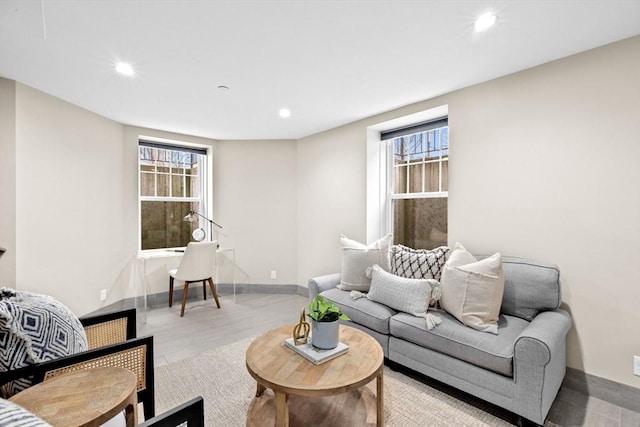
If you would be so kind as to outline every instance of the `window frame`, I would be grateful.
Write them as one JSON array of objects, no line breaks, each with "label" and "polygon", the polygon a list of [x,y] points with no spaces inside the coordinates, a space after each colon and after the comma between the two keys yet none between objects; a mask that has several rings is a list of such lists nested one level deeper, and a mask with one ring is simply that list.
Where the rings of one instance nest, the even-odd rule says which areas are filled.
[{"label": "window frame", "polygon": [[[396,173],[395,169],[398,167],[395,163],[395,155],[394,144],[397,137],[380,141],[386,147],[386,155],[385,155],[387,167],[386,176],[386,193],[387,197],[385,217],[386,217],[386,229],[393,234],[394,230],[394,201],[399,200],[421,199],[434,198],[448,198],[448,191],[442,191],[442,174],[443,164],[442,148],[440,148],[440,152],[437,160],[427,161],[423,160],[419,162],[414,163],[422,166],[422,171],[421,175],[422,181],[421,189],[425,190],[425,171],[424,164],[438,162],[439,173],[438,182],[438,187],[439,191],[425,192],[427,191],[415,192],[410,192],[409,178],[410,174],[407,169],[407,174],[406,192],[402,193],[396,193],[394,186]],[[447,126],[447,141],[449,131],[448,120],[446,125],[435,129],[441,129]],[[447,152],[446,161],[449,162],[449,143],[447,142]],[[409,168],[410,160],[408,160],[405,167]],[[437,120],[449,119],[446,116]],[[405,134],[406,137],[412,134]],[[421,131],[428,132],[431,130]]]},{"label": "window frame", "polygon": [[[366,242],[374,242],[389,233],[393,232],[393,219],[389,211],[393,208],[390,196],[391,190],[388,177],[391,172],[388,161],[389,153],[385,138],[383,141],[382,135],[387,132],[398,129],[411,127],[424,122],[433,121],[445,117],[449,117],[449,107],[446,103],[438,106],[407,115],[395,118],[368,126],[366,131],[367,151],[366,168],[367,172],[366,205]],[[444,193],[422,193],[422,197],[442,197]],[[448,200],[448,190],[446,194]]]},{"label": "window frame", "polygon": [[[443,149],[440,148],[438,157],[432,160],[427,160],[423,157],[421,161],[412,163],[407,159],[406,165],[400,166],[395,163],[395,140],[400,137],[396,137],[382,141],[386,146],[387,172],[386,170],[387,191],[388,197],[391,201],[401,199],[434,198],[448,198],[448,190],[442,191],[443,183],[443,162],[446,161],[448,165],[449,157],[448,151],[449,145],[447,141],[447,152],[446,158],[442,155]],[[409,172],[407,175],[406,191],[403,193],[396,193],[394,187],[395,177],[396,175],[395,170],[400,167],[409,167],[412,165],[419,165],[422,167],[421,180],[421,192],[411,192],[409,182]],[[426,178],[425,167],[426,163],[438,163],[438,191],[424,191]],[[445,125],[431,130],[447,128],[447,140],[448,142],[448,123]],[[423,134],[432,130],[421,131]],[[409,136],[413,134],[407,134],[404,136]]]},{"label": "window frame", "polygon": [[[208,212],[212,212],[212,164],[211,147],[183,141],[170,140],[139,135],[137,147],[138,213],[138,252],[160,251],[183,248],[184,247],[171,247],[148,249],[142,249],[142,202],[147,201],[163,202],[198,203],[199,209],[197,213],[205,217],[209,217]],[[198,162],[198,167],[202,167],[197,176],[200,193],[199,197],[191,197],[183,196],[179,197],[169,196],[141,196],[142,187],[141,173],[153,173],[155,177],[154,193],[157,194],[157,175],[169,175],[169,188],[173,187],[171,168],[166,172],[145,172],[141,170],[140,148],[144,146],[154,148],[176,151],[188,152],[202,156]],[[209,225],[202,217],[198,217],[198,226],[206,231],[206,241],[212,241],[213,237],[210,232]],[[183,185],[186,190],[184,181],[188,175],[183,173]]]}]

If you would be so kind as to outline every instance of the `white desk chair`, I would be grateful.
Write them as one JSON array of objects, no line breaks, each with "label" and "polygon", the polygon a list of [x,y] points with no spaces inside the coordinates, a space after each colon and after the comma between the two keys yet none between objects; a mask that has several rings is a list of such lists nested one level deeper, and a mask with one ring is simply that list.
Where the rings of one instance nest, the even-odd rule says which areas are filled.
[{"label": "white desk chair", "polygon": [[206,300],[206,282],[209,282],[212,293],[218,308],[220,308],[217,292],[212,278],[213,276],[216,252],[217,248],[217,242],[189,242],[183,256],[177,269],[169,270],[170,279],[169,288],[169,308],[173,303],[174,280],[184,281],[182,300],[181,317],[183,317],[188,293],[188,284],[196,282],[202,282],[204,298]]}]

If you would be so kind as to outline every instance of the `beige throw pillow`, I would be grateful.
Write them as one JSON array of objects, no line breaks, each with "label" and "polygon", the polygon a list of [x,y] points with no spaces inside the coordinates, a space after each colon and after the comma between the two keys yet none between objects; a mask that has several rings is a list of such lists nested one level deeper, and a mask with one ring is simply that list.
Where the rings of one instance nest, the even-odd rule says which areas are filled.
[{"label": "beige throw pillow", "polygon": [[466,325],[480,331],[498,334],[498,320],[504,289],[504,279],[501,260],[501,254],[497,253],[489,257],[479,261],[460,244],[456,243],[455,247],[443,269],[441,280],[441,307]]},{"label": "beige throw pillow", "polygon": [[388,235],[368,246],[359,242],[350,239],[341,234],[342,256],[342,267],[341,282],[337,287],[342,290],[350,291],[355,290],[366,292],[370,289],[371,279],[367,275],[367,270],[376,264],[382,267],[385,271],[390,271],[390,248],[392,241],[392,234]]}]

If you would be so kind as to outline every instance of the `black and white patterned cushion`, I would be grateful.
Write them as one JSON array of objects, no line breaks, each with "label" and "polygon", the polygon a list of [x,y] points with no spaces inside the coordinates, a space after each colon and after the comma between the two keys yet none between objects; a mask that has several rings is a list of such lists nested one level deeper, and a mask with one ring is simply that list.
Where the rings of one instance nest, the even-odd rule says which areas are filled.
[{"label": "black and white patterned cushion", "polygon": [[51,427],[51,425],[47,423],[37,416],[18,405],[10,401],[6,400],[0,398],[0,426],[5,427]]},{"label": "black and white patterned cushion", "polygon": [[451,250],[446,246],[441,246],[430,250],[424,249],[415,249],[400,245],[393,245],[391,249],[391,273],[395,275],[407,278],[420,279],[433,279],[440,281],[442,270],[447,260]]},{"label": "black and white patterned cushion", "polygon": [[[82,325],[76,316],[63,304],[49,296],[27,292],[16,292],[12,297],[4,294],[0,297],[0,371],[6,371],[84,351],[88,349],[86,336]],[[23,378],[3,386],[2,393],[5,397],[9,397],[31,385],[31,379]]]}]

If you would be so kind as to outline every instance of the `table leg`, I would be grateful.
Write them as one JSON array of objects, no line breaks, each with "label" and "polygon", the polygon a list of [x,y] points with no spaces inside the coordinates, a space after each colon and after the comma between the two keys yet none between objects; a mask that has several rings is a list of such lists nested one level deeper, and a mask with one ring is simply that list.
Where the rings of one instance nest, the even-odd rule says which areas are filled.
[{"label": "table leg", "polygon": [[383,427],[384,418],[383,413],[384,415],[383,400],[383,371],[381,370],[377,377],[377,385],[376,400],[377,416],[376,425],[379,427]]},{"label": "table leg", "polygon": [[127,427],[134,427],[138,425],[137,418],[137,393],[135,389],[133,393],[129,400],[129,404],[125,407],[125,422]]},{"label": "table leg", "polygon": [[275,392],[276,402],[276,427],[289,427],[289,414],[287,402],[287,394],[280,392]]},{"label": "table leg", "polygon": [[256,395],[254,396],[258,397],[262,396],[266,388],[262,385],[259,383],[257,383]]}]

